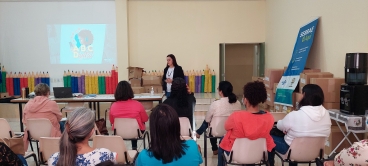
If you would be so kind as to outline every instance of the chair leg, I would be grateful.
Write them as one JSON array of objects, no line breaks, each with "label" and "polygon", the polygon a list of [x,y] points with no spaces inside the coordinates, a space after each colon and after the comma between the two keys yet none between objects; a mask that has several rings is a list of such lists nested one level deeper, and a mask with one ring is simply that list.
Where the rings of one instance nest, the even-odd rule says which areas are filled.
[{"label": "chair leg", "polygon": [[31,155],[33,156],[36,166],[39,166],[39,162],[37,162],[37,158],[36,154]]},{"label": "chair leg", "polygon": [[36,142],[37,151],[38,159],[38,163],[41,163],[41,160],[39,150],[38,142]]},{"label": "chair leg", "polygon": [[205,162],[205,166],[207,166],[207,134],[208,133],[204,132],[204,154]]}]

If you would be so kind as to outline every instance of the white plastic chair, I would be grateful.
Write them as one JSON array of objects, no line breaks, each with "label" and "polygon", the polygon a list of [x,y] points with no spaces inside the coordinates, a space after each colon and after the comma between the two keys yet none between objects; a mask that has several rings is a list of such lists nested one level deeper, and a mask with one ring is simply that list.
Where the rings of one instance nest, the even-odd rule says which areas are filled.
[{"label": "white plastic chair", "polygon": [[186,117],[179,117],[180,125],[180,130],[181,136],[185,137],[189,137],[192,138],[192,131],[189,119]]},{"label": "white plastic chair", "polygon": [[301,137],[299,138],[295,138],[292,142],[286,154],[281,154],[276,151],[276,155],[281,159],[282,163],[283,166],[284,166],[284,162],[303,163],[309,163],[309,166],[311,163],[315,163],[315,159],[319,157],[321,159],[323,158],[324,150],[325,143],[327,139],[326,137]]},{"label": "white plastic chair", "polygon": [[12,131],[10,126],[6,119],[2,118],[0,118],[0,138],[12,138],[14,134]]},{"label": "white plastic chair", "polygon": [[69,102],[65,107],[61,108],[61,110],[59,111],[64,112],[66,113],[66,117],[68,112],[72,112],[73,111],[77,108],[85,107],[86,106],[85,102]]},{"label": "white plastic chair", "polygon": [[[2,118],[0,118],[0,138],[8,138],[8,139],[13,137],[14,135],[13,131],[11,129],[9,124],[6,119]],[[26,159],[32,157],[33,157],[35,162],[36,166],[38,166],[37,157],[35,153],[33,152],[25,152],[25,155],[22,156]]]},{"label": "white plastic chair", "polygon": [[213,116],[209,125],[208,129],[209,130],[205,132],[204,137],[204,151],[205,165],[207,165],[207,139],[210,138],[215,138],[217,139],[223,137],[226,133],[226,131],[224,127],[225,125],[225,123],[228,118],[228,116]]},{"label": "white plastic chair", "polygon": [[255,140],[251,140],[247,138],[237,138],[234,143],[230,152],[228,156],[225,152],[222,154],[227,164],[243,165],[246,164],[257,164],[261,165],[263,164],[267,165],[267,150],[266,139],[264,138],[260,138]]},{"label": "white plastic chair", "polygon": [[[40,156],[39,153],[39,147],[38,143],[41,137],[51,137],[52,124],[49,119],[43,118],[33,118],[31,119],[27,119],[27,125],[28,139],[30,143],[31,149],[34,153],[32,142],[36,142],[38,156]],[[41,161],[40,159],[39,157],[39,161]]]},{"label": "white plastic chair", "polygon": [[123,139],[119,136],[106,136],[98,135],[93,138],[93,148],[104,148],[108,149],[113,152],[115,152],[117,153],[117,157],[116,161],[119,163],[126,164],[134,164],[136,157],[137,159],[138,151],[136,150],[127,150]]},{"label": "white plastic chair", "polygon": [[149,135],[147,131],[145,131],[142,133],[139,127],[138,123],[136,119],[128,118],[115,118],[114,127],[114,135],[120,136],[125,140],[143,140],[144,149],[146,149],[146,144],[145,140],[147,136],[148,139],[148,144],[150,143],[150,139]]},{"label": "white plastic chair", "polygon": [[53,154],[60,151],[59,148],[60,137],[40,137],[39,144],[40,142],[40,157],[39,155],[40,160],[40,164],[45,164],[51,156]]}]

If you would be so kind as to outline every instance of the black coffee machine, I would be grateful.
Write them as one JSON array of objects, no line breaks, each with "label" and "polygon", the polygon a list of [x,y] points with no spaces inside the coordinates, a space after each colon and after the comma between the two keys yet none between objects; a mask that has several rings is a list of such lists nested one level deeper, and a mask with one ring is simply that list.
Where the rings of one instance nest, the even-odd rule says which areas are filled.
[{"label": "black coffee machine", "polygon": [[341,85],[340,96],[340,111],[347,114],[356,115],[365,115],[366,111],[368,111],[368,87],[367,82],[368,60],[368,53],[347,53],[345,61],[345,84]]}]

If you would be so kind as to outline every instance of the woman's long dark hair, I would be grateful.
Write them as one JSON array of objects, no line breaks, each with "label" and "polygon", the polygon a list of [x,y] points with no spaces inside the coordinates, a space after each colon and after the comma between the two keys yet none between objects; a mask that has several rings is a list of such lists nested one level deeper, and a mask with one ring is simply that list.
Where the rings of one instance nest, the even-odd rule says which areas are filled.
[{"label": "woman's long dark hair", "polygon": [[324,102],[324,96],[323,91],[318,85],[314,84],[308,84],[303,87],[302,92],[304,95],[304,96],[300,102],[298,107],[300,108],[303,106],[319,106],[323,104]]},{"label": "woman's long dark hair", "polygon": [[[169,57],[172,59],[173,63],[173,64],[175,67],[178,66],[175,56],[173,54],[170,54],[166,56]],[[167,66],[168,68],[168,65]]]},{"label": "woman's long dark hair", "polygon": [[77,146],[76,144],[81,142],[87,139],[91,136],[91,132],[94,127],[95,123],[95,115],[94,111],[93,111],[88,108],[77,108],[69,115],[65,125],[65,130],[62,135],[60,139],[59,150],[60,150],[58,162],[57,162],[56,166],[67,166],[75,165],[77,156]]},{"label": "woman's long dark hair", "polygon": [[151,140],[150,146],[148,150],[151,157],[154,156],[158,160],[162,160],[163,164],[169,163],[182,157],[185,153],[184,149],[189,148],[185,143],[185,141],[181,139],[180,130],[180,125],[179,118],[176,112],[173,108],[168,105],[164,104],[160,104],[153,108],[149,120]]},{"label": "woman's long dark hair", "polygon": [[236,96],[233,92],[233,87],[231,83],[227,81],[221,81],[219,84],[218,90],[221,91],[224,96],[224,97],[228,97],[229,104],[230,103],[235,103],[237,102],[237,98]]},{"label": "woman's long dark hair", "polygon": [[185,80],[179,77],[176,77],[172,82],[171,89],[171,93],[169,98],[173,98],[177,99],[177,105],[179,108],[183,108],[188,107],[188,94],[186,86],[186,84]]}]

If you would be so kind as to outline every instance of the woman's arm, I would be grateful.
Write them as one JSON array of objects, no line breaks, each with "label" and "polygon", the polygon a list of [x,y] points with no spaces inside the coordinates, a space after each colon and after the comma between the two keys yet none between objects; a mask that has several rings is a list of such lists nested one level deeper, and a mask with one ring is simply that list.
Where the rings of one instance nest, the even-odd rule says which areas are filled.
[{"label": "woman's arm", "polygon": [[54,101],[50,101],[50,104],[51,110],[55,116],[56,116],[58,121],[60,121],[62,119],[62,115],[61,111],[60,111],[58,106],[56,102]]},{"label": "woman's arm", "polygon": [[147,114],[142,104],[140,102],[140,110],[139,114],[141,119],[141,123],[142,121],[143,123],[148,121],[148,119],[149,119]]}]

